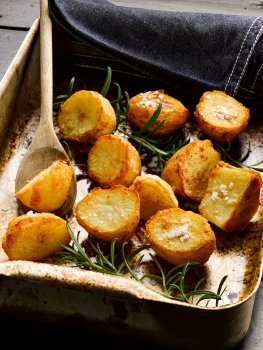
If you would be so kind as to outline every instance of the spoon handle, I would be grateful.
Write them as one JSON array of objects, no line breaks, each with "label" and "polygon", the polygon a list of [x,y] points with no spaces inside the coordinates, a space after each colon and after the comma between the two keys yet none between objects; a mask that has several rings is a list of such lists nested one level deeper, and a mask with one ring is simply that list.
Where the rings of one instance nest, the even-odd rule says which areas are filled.
[{"label": "spoon handle", "polygon": [[46,146],[54,147],[60,150],[64,150],[59,141],[54,130],[53,123],[53,73],[52,50],[52,23],[48,11],[48,0],[41,0],[40,5],[40,71],[41,93],[41,107],[40,114],[41,112],[40,122],[34,139],[32,143],[32,148],[38,148],[43,146],[48,147]]}]

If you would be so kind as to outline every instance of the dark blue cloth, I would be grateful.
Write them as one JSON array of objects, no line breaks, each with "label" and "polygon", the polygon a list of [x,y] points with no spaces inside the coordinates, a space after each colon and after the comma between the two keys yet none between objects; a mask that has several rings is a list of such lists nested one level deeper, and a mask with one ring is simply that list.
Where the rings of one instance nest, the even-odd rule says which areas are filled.
[{"label": "dark blue cloth", "polygon": [[74,36],[91,44],[139,71],[175,87],[185,93],[196,95],[204,91],[215,89],[222,90],[244,102],[263,103],[263,17],[232,15],[162,11],[116,6],[104,0],[49,0],[49,9],[52,19],[60,24]]}]

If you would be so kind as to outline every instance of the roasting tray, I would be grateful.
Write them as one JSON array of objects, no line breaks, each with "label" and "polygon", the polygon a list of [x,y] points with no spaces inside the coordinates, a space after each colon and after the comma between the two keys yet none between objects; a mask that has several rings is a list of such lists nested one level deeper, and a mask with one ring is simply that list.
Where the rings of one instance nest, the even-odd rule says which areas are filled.
[{"label": "roasting tray", "polygon": [[[223,276],[227,274],[226,289],[221,303],[217,306],[193,305],[171,300],[162,296],[146,286],[129,278],[112,276],[49,263],[40,263],[20,261],[9,261],[0,246],[0,311],[5,314],[24,318],[45,320],[63,325],[72,325],[93,331],[102,330],[109,334],[122,336],[176,349],[230,349],[241,341],[245,336],[249,327],[256,293],[262,276],[262,240],[263,212],[261,206],[245,231],[238,234],[217,234],[217,249],[206,264],[207,286],[214,290]],[[0,174],[0,243],[9,221],[21,212],[14,198],[14,181],[19,164],[33,136],[38,124],[40,108],[39,59],[39,20],[36,20],[0,84],[0,149],[1,153]],[[124,68],[99,52],[88,53],[93,49],[71,38],[54,25],[53,29],[54,73],[55,84],[63,84],[73,75],[79,74],[83,77],[85,71],[92,82],[100,82],[105,71],[101,75],[101,69],[106,67],[110,61],[119,76],[137,91],[151,87],[155,84],[131,72],[123,73]],[[240,139],[240,146],[245,145],[250,141],[253,151],[248,162],[258,162],[262,153],[262,144],[263,124],[256,118],[252,118],[250,126]],[[80,184],[77,201],[83,196],[83,184]],[[85,56],[85,70],[80,61]],[[74,217],[69,219],[74,225]],[[136,86],[138,79],[140,84]]]}]

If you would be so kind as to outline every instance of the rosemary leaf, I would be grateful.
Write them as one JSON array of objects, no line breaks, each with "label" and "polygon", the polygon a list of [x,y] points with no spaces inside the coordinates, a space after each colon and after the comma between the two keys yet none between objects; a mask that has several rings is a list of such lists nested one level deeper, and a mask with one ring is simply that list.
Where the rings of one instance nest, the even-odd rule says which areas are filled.
[{"label": "rosemary leaf", "polygon": [[241,168],[246,168],[255,170],[261,172],[263,172],[263,168],[259,167],[258,166],[263,163],[263,160],[260,161],[254,164],[248,165],[241,162],[245,160],[248,158],[250,151],[250,143],[249,145],[249,149],[246,153],[241,159],[237,160],[234,159],[228,152],[230,151],[231,147],[231,142],[228,142],[227,147],[225,148],[222,146],[216,143],[215,144],[216,147],[219,151],[224,157],[225,159],[234,165]]},{"label": "rosemary leaf", "polygon": [[110,67],[107,67],[107,75],[103,86],[100,93],[101,93],[101,95],[105,97],[107,94],[109,90],[111,83],[112,75],[112,71]]},{"label": "rosemary leaf", "polygon": [[160,113],[162,108],[162,104],[160,101],[157,108],[155,111],[152,116],[147,122],[138,132],[139,135],[143,134],[146,131],[152,126],[159,116]]}]

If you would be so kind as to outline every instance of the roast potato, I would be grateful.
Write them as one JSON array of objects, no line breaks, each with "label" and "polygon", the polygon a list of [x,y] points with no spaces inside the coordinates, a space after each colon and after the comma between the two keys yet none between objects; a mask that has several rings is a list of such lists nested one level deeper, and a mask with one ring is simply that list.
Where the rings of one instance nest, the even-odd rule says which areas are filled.
[{"label": "roast potato", "polygon": [[29,215],[22,215],[10,221],[6,232],[3,239],[2,246],[10,260],[18,260],[41,261],[57,253],[62,250],[57,241],[59,241],[65,245],[69,244],[71,239],[66,226],[66,221],[56,215],[49,213],[37,213]]},{"label": "roast potato", "polygon": [[247,127],[250,117],[250,113],[249,109],[232,97],[221,91],[216,90],[210,91],[204,93],[196,107],[194,114],[199,126],[208,137],[220,143],[225,143],[234,139]]},{"label": "roast potato", "polygon": [[209,221],[225,231],[230,232],[243,231],[258,209],[260,202],[260,191],[262,184],[262,179],[259,173],[249,169],[237,168],[227,163],[220,161],[212,173],[204,197],[199,206],[199,213]]},{"label": "roast potato", "polygon": [[132,237],[139,222],[140,216],[140,202],[138,193],[134,190],[128,188],[121,185],[116,185],[107,189],[103,189],[98,187],[91,190],[76,206],[76,218],[80,225],[85,229],[95,238],[107,241],[111,241],[115,238],[118,238],[117,242],[120,243],[127,241]]},{"label": "roast potato", "polygon": [[214,233],[206,219],[200,215],[190,211],[185,211],[179,208],[172,208],[159,211],[147,221],[145,233],[150,245],[157,255],[158,255],[167,261],[175,265],[187,262],[198,262],[202,264],[206,263],[216,247],[216,239]]},{"label": "roast potato", "polygon": [[164,124],[154,133],[155,136],[168,134],[172,133],[178,129],[182,128],[188,119],[190,115],[189,110],[178,100],[164,93],[164,90],[158,90],[154,91],[149,91],[133,96],[130,100],[130,105],[127,116],[130,123],[134,125],[138,128],[142,128],[152,116],[157,108],[159,103],[162,102],[162,108],[160,113],[157,119],[149,130],[150,132],[163,121],[165,120]]},{"label": "roast potato", "polygon": [[91,179],[97,182],[102,187],[106,187],[118,184],[126,186],[130,186],[135,178],[137,176],[141,174],[141,161],[139,153],[129,141],[117,135],[108,135],[99,137],[90,150],[87,161],[88,173]]},{"label": "roast potato", "polygon": [[81,142],[93,142],[100,136],[110,134],[116,129],[116,117],[115,112],[109,100],[104,97],[99,93],[95,91],[81,90],[72,95],[64,102],[58,115],[58,125],[60,132],[64,138]]},{"label": "roast potato", "polygon": [[209,177],[213,169],[221,158],[220,153],[214,149],[211,141],[207,139],[208,140],[200,140],[194,141],[184,146],[178,151],[167,161],[162,174],[163,179],[170,184],[176,195],[198,202],[200,202],[204,195],[208,183]]},{"label": "roast potato", "polygon": [[140,199],[140,219],[145,221],[159,210],[165,209],[167,208],[178,207],[178,202],[176,197],[170,185],[166,181],[162,180],[158,175],[147,174],[136,177],[131,187],[130,188],[134,189],[138,192]]},{"label": "roast potato", "polygon": [[73,173],[73,169],[72,168],[67,161],[61,160],[56,160],[46,169],[42,171],[17,192],[15,194],[16,199],[17,199],[27,207],[35,211],[42,212],[52,212],[58,209],[62,206],[66,199],[70,185]]}]

